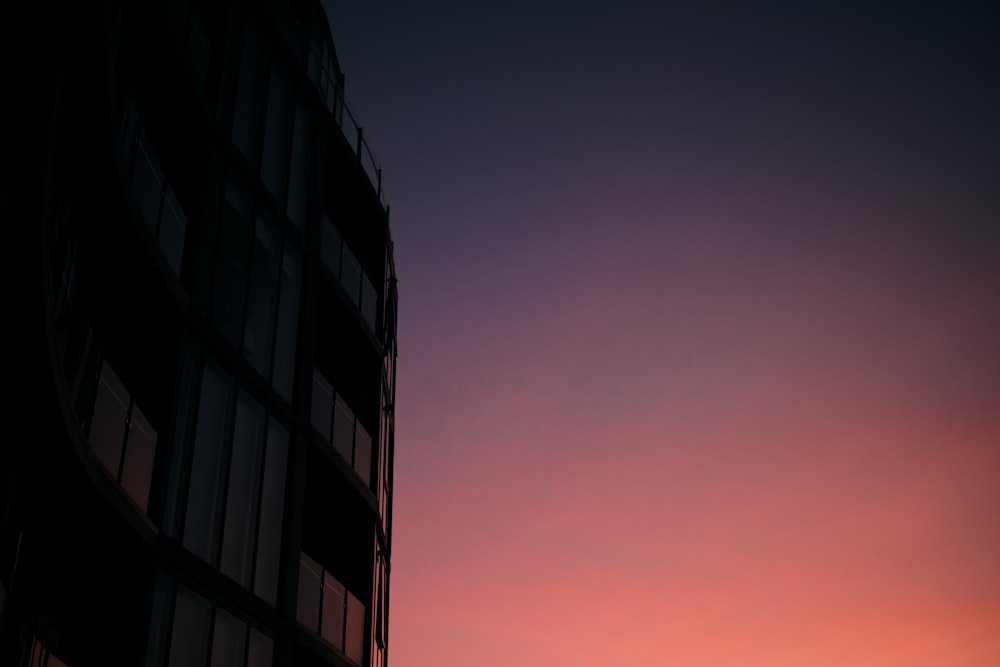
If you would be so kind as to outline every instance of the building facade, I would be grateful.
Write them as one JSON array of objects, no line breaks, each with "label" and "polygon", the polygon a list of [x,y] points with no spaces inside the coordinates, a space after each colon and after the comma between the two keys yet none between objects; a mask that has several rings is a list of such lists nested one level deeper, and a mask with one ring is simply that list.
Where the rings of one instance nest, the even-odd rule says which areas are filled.
[{"label": "building facade", "polygon": [[393,468],[397,292],[388,217],[378,165],[343,95],[343,78],[320,1],[114,1],[5,8],[7,105],[4,111],[0,214],[5,223],[0,334],[9,398],[2,400],[7,428],[0,445],[0,664],[23,666],[268,667],[336,665],[384,667],[387,662]]}]

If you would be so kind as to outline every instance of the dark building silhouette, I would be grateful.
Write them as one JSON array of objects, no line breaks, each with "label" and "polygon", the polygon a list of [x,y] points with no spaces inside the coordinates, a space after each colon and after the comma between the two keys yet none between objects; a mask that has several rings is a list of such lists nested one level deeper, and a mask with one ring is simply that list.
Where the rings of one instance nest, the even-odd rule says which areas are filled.
[{"label": "dark building silhouette", "polygon": [[136,667],[386,665],[390,559],[397,295],[390,234],[379,169],[342,94],[344,81],[319,1],[116,0],[90,3],[6,3],[2,16],[5,41],[0,216],[3,222],[0,340],[6,384],[0,464],[0,665]]}]

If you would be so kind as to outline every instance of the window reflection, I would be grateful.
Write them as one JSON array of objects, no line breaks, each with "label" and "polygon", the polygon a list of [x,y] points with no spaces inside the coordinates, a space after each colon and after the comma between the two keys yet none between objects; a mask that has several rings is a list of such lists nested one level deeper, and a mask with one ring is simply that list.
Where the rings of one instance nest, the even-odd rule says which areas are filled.
[{"label": "window reflection", "polygon": [[288,183],[287,214],[300,232],[304,232],[308,209],[308,192],[311,157],[310,151],[312,140],[312,116],[307,102],[300,96],[296,106],[291,152]]},{"label": "window reflection", "polygon": [[322,569],[319,564],[303,552],[300,556],[300,564],[298,586],[297,611],[297,619],[299,623],[318,632],[320,617],[320,609],[322,594]]},{"label": "window reflection", "polygon": [[353,459],[354,431],[355,419],[354,414],[339,395],[335,395],[334,410],[333,438],[332,443],[334,448],[349,464]]},{"label": "window reflection", "polygon": [[263,423],[265,416],[262,408],[241,390],[238,400],[233,434],[222,548],[220,559],[220,570],[247,588],[250,583],[253,534],[256,518],[260,463],[263,446]]},{"label": "window reflection", "polygon": [[231,179],[227,182],[225,201],[220,227],[220,233],[212,295],[211,312],[212,322],[233,346],[239,346],[242,321],[244,291],[250,252],[250,225],[252,209],[252,202],[248,193],[237,181]]},{"label": "window reflection", "polygon": [[147,511],[154,462],[157,437],[156,432],[106,360],[102,360],[88,435],[91,448],[102,464],[143,511]]},{"label": "window reflection", "polygon": [[279,294],[277,325],[275,336],[272,385],[282,397],[291,403],[294,383],[298,324],[299,299],[302,277],[302,263],[297,253],[287,246],[283,255]]},{"label": "window reflection", "polygon": [[212,647],[211,667],[243,667],[245,658],[246,633],[247,629],[246,624],[220,608],[216,608],[213,636]]},{"label": "window reflection", "polygon": [[303,551],[300,555],[299,593],[297,619],[299,623],[318,634],[333,647],[343,652],[354,662],[361,664],[364,654],[366,611],[365,605],[339,581]]},{"label": "window reflection", "polygon": [[267,79],[265,70],[266,64],[266,55],[258,35],[255,30],[248,26],[244,30],[234,114],[232,125],[232,138],[238,149],[251,164],[257,164],[260,150],[261,128],[264,89]]},{"label": "window reflection", "polygon": [[[214,605],[207,599],[182,585],[177,585],[171,618],[167,623],[167,615],[154,617],[151,621],[150,637],[169,634],[169,649],[167,653],[167,667],[270,667],[273,663],[274,638],[230,611]],[[147,667],[161,664],[162,656],[156,651],[147,652]],[[160,574],[158,578],[158,589],[166,592],[171,586],[170,578]],[[169,612],[169,597],[166,601]]]},{"label": "window reflection", "polygon": [[157,435],[137,405],[133,403],[124,458],[122,463],[121,484],[128,494],[145,510],[147,507],[153,471]]},{"label": "window reflection", "polygon": [[344,649],[343,639],[344,633],[345,609],[345,588],[328,572],[323,572],[322,620],[320,630],[320,635],[334,646],[340,650]]},{"label": "window reflection", "polygon": [[347,593],[346,607],[345,642],[344,651],[348,658],[356,663],[361,664],[364,655],[365,633],[365,605],[351,593]]},{"label": "window reflection", "polygon": [[[271,604],[276,604],[288,452],[288,431],[271,418],[258,402],[232,382],[212,361],[206,360],[194,440],[183,543],[186,548]],[[222,500],[225,496],[223,518]]]},{"label": "window reflection", "polygon": [[[130,104],[126,111],[125,128],[128,133],[137,132],[138,138],[132,176],[133,194],[143,222],[155,238],[174,274],[179,276],[181,272],[187,225],[187,218],[148,139],[143,132],[135,127],[134,105]],[[131,145],[131,138],[126,136],[127,145]]]},{"label": "window reflection", "polygon": [[206,561],[213,563],[218,540],[219,508],[224,469],[223,460],[227,448],[232,398],[232,386],[228,379],[214,363],[206,359],[204,370],[193,449],[186,516],[184,524],[183,543],[186,548]]},{"label": "window reflection", "polygon": [[277,201],[284,204],[287,179],[288,151],[294,100],[294,91],[280,65],[275,61],[272,65],[265,123],[263,147],[260,170],[261,179]]},{"label": "window reflection", "polygon": [[302,277],[302,261],[298,254],[286,244],[278,227],[262,213],[258,212],[255,220],[253,203],[245,188],[232,178],[227,182],[226,201],[220,225],[218,252],[211,299],[211,321],[231,344],[241,350],[245,358],[260,375],[271,381],[273,387],[288,401],[293,400],[294,368],[298,331],[298,316]]},{"label": "window reflection", "polygon": [[323,437],[326,442],[330,441],[333,412],[333,392],[332,385],[318,370],[314,368],[312,388],[311,421],[312,425]]},{"label": "window reflection", "polygon": [[260,518],[257,541],[256,570],[254,592],[263,599],[274,605],[277,601],[278,580],[281,550],[285,487],[289,435],[287,431],[272,420],[269,425],[268,430],[260,506]]},{"label": "window reflection", "polygon": [[89,435],[90,446],[106,469],[117,479],[119,475],[121,458],[127,424],[130,397],[121,382],[106,361],[102,361]]},{"label": "window reflection", "polygon": [[211,614],[211,607],[205,599],[182,586],[178,586],[173,617],[169,655],[169,667],[204,667],[207,658],[208,642],[208,632]]},{"label": "window reflection", "polygon": [[272,337],[279,265],[280,261],[280,236],[272,224],[264,216],[259,216],[255,228],[243,340],[244,355],[261,375],[268,376],[269,372],[272,348]]},{"label": "window reflection", "polygon": [[272,664],[273,646],[273,639],[256,629],[251,629],[247,662],[245,667],[268,667]]}]

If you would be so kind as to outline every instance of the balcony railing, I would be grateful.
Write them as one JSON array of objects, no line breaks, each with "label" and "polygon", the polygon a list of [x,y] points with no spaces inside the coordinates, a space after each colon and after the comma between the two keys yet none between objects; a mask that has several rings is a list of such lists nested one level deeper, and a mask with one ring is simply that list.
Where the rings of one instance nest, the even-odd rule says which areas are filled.
[{"label": "balcony railing", "polygon": [[310,62],[310,75],[325,104],[348,143],[352,148],[382,207],[388,212],[388,208],[381,178],[381,168],[357,118],[347,101],[342,87],[335,77],[333,63],[328,50],[324,47],[321,54],[314,52]]}]

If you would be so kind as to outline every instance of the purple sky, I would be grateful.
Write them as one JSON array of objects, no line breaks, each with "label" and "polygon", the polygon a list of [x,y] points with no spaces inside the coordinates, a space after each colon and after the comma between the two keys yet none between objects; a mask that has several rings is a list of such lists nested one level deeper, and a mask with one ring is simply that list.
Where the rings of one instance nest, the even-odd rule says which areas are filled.
[{"label": "purple sky", "polygon": [[383,167],[400,284],[396,484],[390,655],[394,667],[666,664],[681,667],[994,667],[1000,663],[1000,118],[1000,54],[996,18],[952,3],[837,3],[833,6],[551,2],[460,3],[326,0],[348,96]]}]

